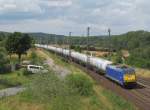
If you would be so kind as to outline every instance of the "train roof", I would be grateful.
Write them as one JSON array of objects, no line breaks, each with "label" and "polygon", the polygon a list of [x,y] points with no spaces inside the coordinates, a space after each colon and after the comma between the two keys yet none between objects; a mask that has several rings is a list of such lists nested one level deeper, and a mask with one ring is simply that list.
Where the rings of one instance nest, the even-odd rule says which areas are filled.
[{"label": "train roof", "polygon": [[127,73],[130,72],[128,73],[133,72],[135,71],[134,68],[128,66],[120,65],[110,65],[109,68],[114,69],[114,70],[122,72],[122,71],[126,71]]}]

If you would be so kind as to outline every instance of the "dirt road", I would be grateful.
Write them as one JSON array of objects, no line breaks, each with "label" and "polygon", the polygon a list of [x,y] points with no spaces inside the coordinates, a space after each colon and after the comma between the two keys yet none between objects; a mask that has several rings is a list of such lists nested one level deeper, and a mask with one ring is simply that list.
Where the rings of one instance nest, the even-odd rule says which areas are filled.
[{"label": "dirt road", "polygon": [[13,88],[8,88],[0,91],[0,98],[7,97],[8,96],[12,96],[24,91],[26,89],[22,87],[11,87]]}]

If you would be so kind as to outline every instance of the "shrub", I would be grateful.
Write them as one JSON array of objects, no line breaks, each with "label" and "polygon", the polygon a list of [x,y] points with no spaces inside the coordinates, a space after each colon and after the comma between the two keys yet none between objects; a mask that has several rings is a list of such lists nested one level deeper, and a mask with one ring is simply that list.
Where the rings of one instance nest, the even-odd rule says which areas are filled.
[{"label": "shrub", "polygon": [[1,65],[0,68],[0,74],[3,74],[11,72],[11,65]]},{"label": "shrub", "polygon": [[26,70],[28,69],[23,68],[22,70],[22,74],[25,75],[31,75],[33,73]]},{"label": "shrub", "polygon": [[70,87],[74,89],[82,96],[88,96],[92,94],[93,90],[93,83],[92,82],[87,76],[79,74],[71,74],[66,77],[66,82],[68,85]]},{"label": "shrub", "polygon": [[121,52],[118,52],[114,57],[114,63],[123,63],[122,59],[122,55]]},{"label": "shrub", "polygon": [[31,64],[36,64],[34,65],[42,64],[42,61],[40,57],[38,57],[38,55],[33,51],[30,56],[31,62]]}]

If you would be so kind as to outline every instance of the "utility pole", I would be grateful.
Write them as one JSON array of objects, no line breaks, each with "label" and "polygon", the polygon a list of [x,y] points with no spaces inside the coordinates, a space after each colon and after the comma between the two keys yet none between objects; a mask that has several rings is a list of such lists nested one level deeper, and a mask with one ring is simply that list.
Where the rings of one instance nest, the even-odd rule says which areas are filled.
[{"label": "utility pole", "polygon": [[90,61],[90,56],[88,55],[89,53],[89,41],[90,31],[90,27],[87,27],[87,67],[88,69],[88,65]]}]

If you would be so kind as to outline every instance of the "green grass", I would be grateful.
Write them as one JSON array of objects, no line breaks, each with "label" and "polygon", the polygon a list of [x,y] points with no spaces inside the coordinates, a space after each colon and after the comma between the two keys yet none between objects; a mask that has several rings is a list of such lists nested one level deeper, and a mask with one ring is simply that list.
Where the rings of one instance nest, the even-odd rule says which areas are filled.
[{"label": "green grass", "polygon": [[135,109],[131,103],[129,102],[128,102],[122,98],[115,94],[110,91],[104,89],[101,93],[111,102],[113,106],[113,110],[134,110]]},{"label": "green grass", "polygon": [[23,75],[23,71],[22,73],[23,70],[19,70],[11,73],[4,74],[0,74],[0,89],[4,89],[10,87],[18,86],[22,85],[23,86],[30,82],[31,80],[31,76],[27,76]]},{"label": "green grass", "polygon": [[[7,98],[7,103],[5,99],[0,100],[0,110],[20,110],[21,107],[21,110],[36,110],[37,105],[38,106],[42,107],[38,110],[80,110],[81,106],[80,100],[80,96],[72,89],[68,88],[70,87],[66,85],[64,81],[60,80],[53,72],[50,72],[48,73],[36,75],[37,76],[33,78],[31,83],[27,86],[27,90],[20,94],[12,97]],[[29,107],[25,107],[25,105],[27,106]],[[12,101],[13,99],[13,103]],[[20,105],[20,109],[19,107]],[[22,109],[23,108],[25,109]]]}]

